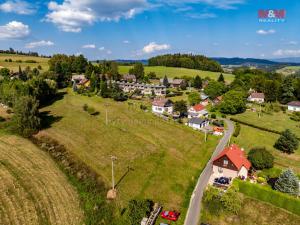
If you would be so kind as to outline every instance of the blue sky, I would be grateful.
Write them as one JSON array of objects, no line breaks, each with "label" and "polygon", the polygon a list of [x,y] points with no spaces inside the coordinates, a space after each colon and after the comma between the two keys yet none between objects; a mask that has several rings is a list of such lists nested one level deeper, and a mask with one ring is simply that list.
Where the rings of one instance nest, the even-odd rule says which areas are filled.
[{"label": "blue sky", "polygon": [[[56,0],[48,1],[0,0],[0,49],[12,48],[25,51],[34,51],[48,55],[56,53],[77,54],[81,53],[90,59],[144,59],[158,54],[171,53],[188,53],[203,54],[208,56],[276,58],[300,56],[300,0],[294,0]],[[259,9],[286,9],[286,22],[274,23],[263,23],[258,21],[257,14]]]}]

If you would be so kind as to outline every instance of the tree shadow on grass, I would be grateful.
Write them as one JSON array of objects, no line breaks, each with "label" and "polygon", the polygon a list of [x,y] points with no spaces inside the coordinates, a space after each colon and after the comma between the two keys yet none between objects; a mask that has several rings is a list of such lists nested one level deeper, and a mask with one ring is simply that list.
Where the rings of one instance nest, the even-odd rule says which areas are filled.
[{"label": "tree shadow on grass", "polygon": [[130,171],[134,171],[134,169],[128,166],[127,169],[127,170],[118,181],[115,186],[116,189],[124,179],[130,172]]},{"label": "tree shadow on grass", "polygon": [[40,113],[41,123],[41,128],[44,129],[51,128],[52,124],[60,121],[63,117],[61,116],[56,116],[49,114],[52,112],[48,111],[45,111]]},{"label": "tree shadow on grass", "polygon": [[58,92],[55,96],[46,102],[40,105],[41,108],[44,107],[50,106],[51,105],[55,102],[59,100],[62,100],[63,99],[65,94],[67,94],[67,92],[63,91],[62,92]]}]

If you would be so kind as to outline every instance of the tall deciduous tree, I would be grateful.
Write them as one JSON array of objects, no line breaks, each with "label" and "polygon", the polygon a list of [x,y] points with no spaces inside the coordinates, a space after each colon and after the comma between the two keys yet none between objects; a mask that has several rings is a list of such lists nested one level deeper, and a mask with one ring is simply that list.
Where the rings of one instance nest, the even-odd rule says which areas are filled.
[{"label": "tall deciduous tree", "polygon": [[175,112],[179,112],[181,116],[182,115],[184,114],[187,113],[187,105],[186,101],[182,100],[178,101],[177,100],[174,104],[174,110]]},{"label": "tall deciduous tree", "polygon": [[142,80],[144,76],[144,67],[142,63],[139,62],[135,64],[134,67],[128,72],[135,75],[137,80]]},{"label": "tall deciduous tree", "polygon": [[198,74],[194,79],[193,85],[195,87],[193,88],[200,89],[202,88],[202,80]]},{"label": "tall deciduous tree", "polygon": [[295,149],[296,151],[299,145],[299,142],[295,134],[294,134],[288,129],[286,129],[281,135],[274,145],[274,147],[286,153],[290,153],[288,154],[294,153]]},{"label": "tall deciduous tree", "polygon": [[191,105],[195,105],[199,103],[200,103],[201,100],[200,95],[198,92],[191,92],[188,96],[188,100],[190,104]]},{"label": "tall deciduous tree", "polygon": [[34,98],[30,96],[25,96],[21,97],[15,101],[13,111],[14,109],[14,114],[12,118],[12,123],[11,121],[13,131],[25,137],[29,137],[36,132],[37,132],[40,127],[40,122],[39,113],[38,109],[39,105],[35,98]]},{"label": "tall deciduous tree", "polygon": [[222,113],[231,114],[236,114],[244,112],[246,109],[246,102],[245,93],[241,92],[243,91],[232,90],[230,91],[229,91],[223,96],[223,100],[220,106],[220,110]]},{"label": "tall deciduous tree", "polygon": [[226,92],[226,85],[225,87],[224,83],[219,82],[212,80],[208,83],[208,84],[206,88],[204,90],[205,94],[207,94],[211,99],[215,99],[216,97],[220,96]]},{"label": "tall deciduous tree", "polygon": [[285,78],[281,86],[281,93],[282,91],[281,98],[281,102],[285,104],[295,99],[294,94],[293,80],[291,76],[289,76]]}]

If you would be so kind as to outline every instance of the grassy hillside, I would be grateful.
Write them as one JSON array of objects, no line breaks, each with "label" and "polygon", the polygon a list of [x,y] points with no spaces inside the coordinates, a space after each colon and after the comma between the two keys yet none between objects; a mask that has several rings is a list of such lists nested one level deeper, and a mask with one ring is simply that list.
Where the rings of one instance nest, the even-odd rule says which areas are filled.
[{"label": "grassy hillside", "polygon": [[281,74],[287,75],[292,74],[298,71],[300,71],[300,66],[287,66],[281,69],[278,69],[277,72],[279,73],[283,73]]},{"label": "grassy hillside", "polygon": [[236,215],[227,215],[219,217],[213,216],[209,214],[206,210],[203,209],[202,220],[211,224],[226,225],[241,225],[239,224],[248,225],[296,225],[300,224],[300,217],[296,215],[267,203],[256,200],[251,198],[245,197],[244,200],[241,211]]},{"label": "grassy hillside", "polygon": [[[48,135],[55,139],[89,165],[102,176],[106,184],[110,185],[111,179],[111,165],[110,156],[114,154],[118,158],[115,165],[116,182],[118,191],[118,200],[122,207],[131,199],[137,197],[148,198],[161,203],[168,209],[177,209],[185,212],[187,205],[185,200],[190,198],[185,192],[191,189],[192,185],[210,157],[217,141],[216,137],[210,137],[208,142],[204,144],[204,135],[180,124],[176,124],[156,117],[149,112],[144,112],[139,109],[139,105],[131,106],[126,103],[115,102],[109,99],[103,99],[99,97],[88,97],[75,94],[69,89],[62,100],[57,101],[52,105],[43,109],[49,113],[49,120],[56,121],[47,129],[41,132],[40,135]],[[93,107],[100,113],[96,116],[91,116],[81,108],[85,103]],[[106,107],[108,111],[108,126],[105,122],[105,111]],[[177,224],[182,224],[183,216]]]},{"label": "grassy hillside", "polygon": [[0,224],[12,225],[17,224],[43,224],[48,225],[53,224],[57,225],[74,224],[81,224],[83,219],[83,214],[80,208],[77,194],[64,175],[57,167],[47,154],[38,149],[30,142],[25,139],[0,133]]},{"label": "grassy hillside", "polygon": [[[186,76],[193,77],[197,75],[198,75],[203,78],[208,77],[209,77],[213,79],[218,79],[218,78],[220,74],[219,72],[215,72],[196,70],[192,69],[180,68],[171,67],[155,66],[145,66],[145,72],[146,74],[150,72],[155,72],[157,76],[161,78],[165,76],[166,75],[169,77],[179,77]],[[133,67],[131,66],[119,66],[119,71],[121,74],[125,74],[129,72],[129,69]],[[230,82],[234,80],[234,75],[230,74],[224,74],[223,72],[226,82]]]},{"label": "grassy hillside", "polygon": [[[11,54],[0,54],[0,68],[3,67],[7,68],[14,71],[15,72],[17,72],[19,68],[20,65],[22,69],[24,69],[28,66],[32,67],[30,68],[35,68],[39,66],[37,65],[41,65],[43,70],[43,71],[48,70],[48,60],[50,59],[46,58],[38,57],[21,55]],[[27,60],[34,60],[38,63],[28,63],[24,62]],[[14,62],[5,62],[6,59],[10,59]],[[15,62],[18,60],[22,60],[22,62]]]}]

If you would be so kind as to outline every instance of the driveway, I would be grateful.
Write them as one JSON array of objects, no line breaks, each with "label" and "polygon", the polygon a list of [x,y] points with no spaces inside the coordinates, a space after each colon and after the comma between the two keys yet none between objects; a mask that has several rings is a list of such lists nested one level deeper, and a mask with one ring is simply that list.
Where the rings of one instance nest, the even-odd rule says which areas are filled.
[{"label": "driveway", "polygon": [[234,130],[234,125],[232,121],[225,119],[228,128],[227,129],[224,135],[217,146],[211,158],[207,164],[205,168],[198,179],[196,186],[193,192],[191,197],[189,206],[185,220],[185,225],[198,225],[200,217],[201,205],[203,195],[203,191],[204,191],[209,181],[209,179],[212,173],[212,159],[214,158],[224,149],[228,142]]}]

